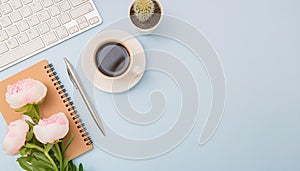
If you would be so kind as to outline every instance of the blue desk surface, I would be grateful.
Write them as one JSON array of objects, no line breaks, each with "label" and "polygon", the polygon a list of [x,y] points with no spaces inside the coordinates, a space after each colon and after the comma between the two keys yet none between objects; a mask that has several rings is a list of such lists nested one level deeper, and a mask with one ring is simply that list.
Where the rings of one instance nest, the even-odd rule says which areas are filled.
[{"label": "blue desk surface", "polygon": [[[196,1],[189,0],[183,1],[175,0],[162,2],[165,14],[184,20],[204,33],[219,55],[226,76],[227,86],[227,96],[225,110],[222,122],[211,140],[203,146],[198,143],[200,133],[208,113],[211,98],[209,80],[202,65],[195,62],[193,54],[174,41],[169,39],[156,36],[142,36],[138,37],[145,49],[159,50],[167,52],[182,61],[190,70],[199,88],[200,108],[195,125],[183,142],[167,153],[151,159],[141,160],[126,159],[112,155],[101,149],[97,137],[93,150],[75,159],[74,163],[82,162],[87,171],[112,170],[179,170],[205,170],[213,171],[226,170],[230,171],[237,170],[265,170],[280,171],[284,170],[295,171],[300,170],[299,160],[300,156],[300,59],[299,43],[300,37],[299,11],[300,1],[296,0],[277,1],[265,0],[240,1],[236,0],[220,1],[222,0],[206,1],[202,0]],[[177,116],[171,115],[178,110],[177,88],[172,79],[161,72],[155,72],[147,71],[139,84],[131,90],[129,97],[132,105],[137,111],[146,112],[149,108],[148,93],[159,88],[169,99],[165,113],[158,124],[148,125],[139,125],[128,122],[118,115],[111,101],[111,95],[93,88],[81,72],[80,75],[90,95],[96,103],[97,110],[101,111],[103,119],[112,129],[122,135],[134,138],[151,138],[167,130],[175,120]],[[1,80],[43,59],[53,63],[67,89],[75,100],[77,108],[84,114],[86,110],[77,92],[73,88],[67,76],[62,58],[66,56],[76,67],[80,68],[80,54],[85,44],[94,35],[118,20],[127,17],[127,11],[131,0],[94,0],[103,18],[103,24],[16,65],[0,73]],[[15,161],[16,157],[7,156],[0,150],[1,170],[21,170]],[[93,137],[96,131],[90,116],[82,116]],[[0,140],[3,140],[6,127],[4,120],[0,116]],[[146,59],[151,62],[151,58]]]}]

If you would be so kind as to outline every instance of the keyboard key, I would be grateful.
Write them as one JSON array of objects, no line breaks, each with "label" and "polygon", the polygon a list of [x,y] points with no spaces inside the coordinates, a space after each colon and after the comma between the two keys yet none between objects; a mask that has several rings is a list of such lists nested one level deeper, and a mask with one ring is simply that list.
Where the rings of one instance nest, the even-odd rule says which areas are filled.
[{"label": "keyboard key", "polygon": [[40,38],[38,38],[34,40],[23,45],[18,48],[17,48],[12,51],[10,51],[2,55],[1,56],[1,60],[0,67],[2,67],[8,64],[21,58],[31,54],[45,47],[45,46],[43,42]]},{"label": "keyboard key", "polygon": [[32,11],[30,7],[28,6],[23,6],[25,7],[21,8],[21,13],[24,18],[28,17],[28,16],[32,15]]},{"label": "keyboard key", "polygon": [[7,32],[4,30],[0,30],[0,40],[1,42],[8,39],[9,38]]},{"label": "keyboard key", "polygon": [[53,1],[51,0],[41,0],[42,3],[45,8],[49,7],[49,6],[53,5]]},{"label": "keyboard key", "polygon": [[58,29],[57,28],[56,32],[59,38],[62,39],[68,36],[69,35],[65,27],[62,27]]},{"label": "keyboard key", "polygon": [[26,5],[30,3],[32,3],[33,0],[22,0],[24,5]]},{"label": "keyboard key", "polygon": [[75,7],[89,0],[70,0],[71,3],[73,7]]},{"label": "keyboard key", "polygon": [[47,23],[43,23],[39,25],[38,26],[39,31],[42,35],[50,31],[50,29]]},{"label": "keyboard key", "polygon": [[84,16],[79,17],[76,21],[77,21],[77,24],[80,24],[87,21],[86,17]]},{"label": "keyboard key", "polygon": [[8,16],[4,16],[0,18],[0,23],[4,28],[10,26],[12,23],[9,17]]},{"label": "keyboard key", "polygon": [[55,3],[57,3],[63,0],[54,0]]},{"label": "keyboard key", "polygon": [[38,12],[42,10],[43,9],[42,4],[38,1],[34,1],[36,2],[33,2],[31,6],[33,11],[36,12]]},{"label": "keyboard key", "polygon": [[60,14],[60,10],[59,10],[58,6],[54,6],[50,8],[49,11],[52,17],[56,16]]},{"label": "keyboard key", "polygon": [[39,17],[38,19],[37,15],[34,15],[28,18],[28,20],[29,24],[33,27],[39,24],[40,22]]},{"label": "keyboard key", "polygon": [[9,50],[6,44],[4,43],[0,43],[0,54],[4,54],[3,53],[8,51]]},{"label": "keyboard key", "polygon": [[40,35],[39,34],[36,28],[34,28],[32,29],[27,32],[29,37],[31,40],[36,38]]},{"label": "keyboard key", "polygon": [[47,10],[40,12],[38,15],[41,21],[43,22],[49,20],[51,18],[50,15]]},{"label": "keyboard key", "polygon": [[96,16],[90,19],[89,20],[89,21],[91,25],[95,24],[99,22],[99,18]]},{"label": "keyboard key", "polygon": [[17,27],[18,26],[13,25],[11,26],[6,29],[9,36],[12,37],[18,34],[19,32],[19,31]]},{"label": "keyboard key", "polygon": [[94,10],[91,4],[92,3],[87,3],[85,4],[84,4],[76,8],[71,10],[70,13],[71,17],[74,19],[75,19]]},{"label": "keyboard key", "polygon": [[66,13],[65,13],[60,16],[59,17],[61,24],[65,24],[71,21],[71,20],[68,14]]},{"label": "keyboard key", "polygon": [[51,32],[49,33],[44,36],[43,37],[44,42],[48,45],[52,44],[58,41],[58,39],[55,33],[53,32]]},{"label": "keyboard key", "polygon": [[22,18],[22,17],[19,11],[17,11],[13,12],[10,16],[10,19],[13,20],[11,21],[15,23],[21,20]]},{"label": "keyboard key", "polygon": [[50,27],[53,29],[54,29],[60,26],[60,24],[57,18],[54,18],[50,20],[49,23]]},{"label": "keyboard key", "polygon": [[84,22],[84,23],[79,24],[79,28],[82,29],[87,28],[89,26],[88,22]]},{"label": "keyboard key", "polygon": [[59,6],[62,12],[64,12],[70,9],[71,7],[68,1],[66,0],[64,1],[63,2],[59,4]]},{"label": "keyboard key", "polygon": [[21,6],[22,8],[22,4],[21,0],[11,0],[11,2],[10,2],[12,6],[13,9],[16,10],[20,8]]},{"label": "keyboard key", "polygon": [[71,27],[70,27],[68,31],[69,31],[70,34],[73,34],[79,31],[78,27],[76,25]]},{"label": "keyboard key", "polygon": [[26,20],[23,20],[17,24],[18,27],[20,31],[23,31],[21,32],[28,30],[30,27],[27,22]]},{"label": "keyboard key", "polygon": [[10,4],[6,3],[7,4],[4,4],[0,6],[0,10],[3,15],[6,15],[10,13],[11,11],[12,13],[12,9]]},{"label": "keyboard key", "polygon": [[22,33],[18,35],[17,38],[21,44],[27,43],[29,40],[29,39],[26,33]]},{"label": "keyboard key", "polygon": [[17,40],[15,39],[17,38],[13,38],[9,40],[8,39],[7,44],[10,49],[13,49],[19,46],[19,44]]}]

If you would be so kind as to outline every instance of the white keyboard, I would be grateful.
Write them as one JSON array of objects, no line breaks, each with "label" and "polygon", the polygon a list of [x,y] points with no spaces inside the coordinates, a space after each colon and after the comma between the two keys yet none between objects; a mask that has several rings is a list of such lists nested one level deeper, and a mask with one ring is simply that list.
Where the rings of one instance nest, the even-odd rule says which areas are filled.
[{"label": "white keyboard", "polygon": [[9,67],[40,52],[49,48],[63,41],[81,33],[103,22],[92,0],[0,0],[0,71]]}]

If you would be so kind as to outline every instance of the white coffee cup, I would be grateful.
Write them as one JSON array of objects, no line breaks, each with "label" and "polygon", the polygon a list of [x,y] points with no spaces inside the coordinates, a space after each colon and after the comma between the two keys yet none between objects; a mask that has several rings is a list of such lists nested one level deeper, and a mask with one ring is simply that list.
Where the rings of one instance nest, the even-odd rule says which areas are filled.
[{"label": "white coffee cup", "polygon": [[[92,84],[99,89],[106,92],[114,93],[118,93],[123,92],[128,90],[134,86],[139,82],[143,75],[146,65],[146,61],[145,54],[143,48],[137,39],[129,34],[123,31],[115,30],[110,30],[101,32],[96,35],[88,42],[83,51],[81,55],[81,60],[83,71],[85,75]],[[128,53],[130,59],[128,66],[125,71],[121,74],[117,74],[116,76],[112,76],[102,72],[97,65],[97,53],[100,48],[109,43],[113,43],[122,45]]]},{"label": "white coffee cup", "polygon": [[[137,77],[141,74],[143,73],[143,68],[138,65],[134,65],[134,59],[135,57],[131,51],[131,50],[121,43],[117,42],[105,42],[107,43],[102,43],[98,48],[94,49],[94,53],[93,54],[95,59],[95,63],[98,68],[99,72],[103,77],[107,77],[107,79],[117,80],[118,79],[122,79],[127,76],[130,75]],[[102,66],[101,63],[105,63],[104,60],[108,61],[107,60],[111,63],[105,65],[113,65],[117,67],[118,69],[121,64],[125,65],[118,71],[108,71],[104,68],[108,68],[112,66]],[[98,62],[97,57],[99,57],[101,61],[100,63]],[[120,62],[121,59],[123,61],[117,65],[114,63]],[[107,59],[109,58],[115,58],[115,62],[114,59]],[[123,56],[118,59],[116,59],[120,56]],[[128,63],[126,58],[129,58]],[[104,55],[98,55],[100,54],[106,54]],[[113,74],[116,73],[116,75]],[[124,54],[119,54],[122,53]]]}]

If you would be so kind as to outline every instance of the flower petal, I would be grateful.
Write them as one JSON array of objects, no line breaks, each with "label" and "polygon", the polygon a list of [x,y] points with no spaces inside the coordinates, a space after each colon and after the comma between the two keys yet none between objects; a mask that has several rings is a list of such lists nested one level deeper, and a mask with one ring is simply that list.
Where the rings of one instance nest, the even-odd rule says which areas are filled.
[{"label": "flower petal", "polygon": [[17,82],[12,85],[7,86],[6,98],[6,102],[10,105],[10,107],[15,109],[20,108],[26,105],[27,104],[37,104],[41,102],[45,97],[47,93],[47,88],[42,82],[29,78],[28,78]]},{"label": "flower petal", "polygon": [[64,138],[67,134],[69,130],[69,123],[67,118],[64,113],[60,112],[60,113],[55,114],[48,118],[43,119],[39,121],[38,125],[34,126],[33,131],[37,140],[44,144],[56,142],[54,141]]},{"label": "flower petal", "polygon": [[28,132],[29,128],[28,124],[22,119],[20,119],[12,122],[8,125],[7,134],[2,145],[4,151],[9,155],[17,155],[22,146],[26,145],[25,144],[27,132]]}]

